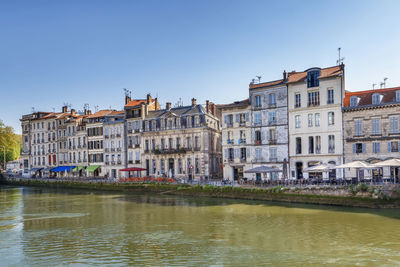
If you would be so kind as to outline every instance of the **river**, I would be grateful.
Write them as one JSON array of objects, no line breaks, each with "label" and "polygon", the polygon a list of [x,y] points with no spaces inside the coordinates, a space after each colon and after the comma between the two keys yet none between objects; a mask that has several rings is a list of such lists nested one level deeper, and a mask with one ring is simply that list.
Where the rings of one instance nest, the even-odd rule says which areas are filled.
[{"label": "river", "polygon": [[66,265],[93,265],[200,266],[286,266],[351,265],[368,266],[375,265],[400,266],[400,210],[377,210],[289,204],[221,199],[195,198],[149,194],[130,194],[61,189],[51,189],[28,187],[0,187],[0,266],[15,266],[28,265],[43,266]]}]

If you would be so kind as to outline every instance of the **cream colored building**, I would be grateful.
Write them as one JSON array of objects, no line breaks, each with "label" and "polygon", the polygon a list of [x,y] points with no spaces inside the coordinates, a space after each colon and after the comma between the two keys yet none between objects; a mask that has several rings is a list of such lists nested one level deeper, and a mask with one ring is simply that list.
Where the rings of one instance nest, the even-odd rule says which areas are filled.
[{"label": "cream colored building", "polygon": [[215,105],[207,101],[206,108],[196,103],[196,99],[192,99],[192,105],[172,108],[171,103],[167,103],[166,109],[153,111],[149,111],[142,123],[141,149],[142,153],[142,167],[147,169],[146,175],[172,177],[195,180],[212,179],[222,179],[221,156],[221,139],[219,119],[217,118]]},{"label": "cream colored building", "polygon": [[[400,130],[399,126],[400,114],[400,87],[392,88],[351,92],[346,92],[343,110],[344,132],[344,157],[346,163],[357,160],[361,160],[370,163],[376,163],[380,161],[395,158],[400,158]],[[385,168],[370,170],[359,170],[358,176],[355,170],[346,169],[345,174],[346,178],[373,178],[378,179],[384,177],[399,177],[399,173],[398,168],[393,168],[385,167]]]},{"label": "cream colored building", "polygon": [[125,154],[126,167],[130,168],[133,167],[139,168],[142,167],[142,163],[141,158],[142,158],[141,147],[141,136],[142,122],[144,118],[145,118],[149,111],[159,110],[160,108],[157,98],[153,99],[150,94],[147,94],[146,99],[130,99],[130,97],[126,96],[124,109],[126,122],[125,146],[126,156]]},{"label": "cream colored building", "polygon": [[104,130],[104,171],[107,178],[112,179],[123,177],[125,177],[124,174],[119,171],[124,168],[126,164],[125,159],[125,142],[124,138],[125,126],[124,111],[120,111],[118,112],[114,112],[109,115],[104,116],[105,119],[103,124]]},{"label": "cream colored building", "polygon": [[[342,107],[345,89],[344,82],[344,65],[326,68],[312,68],[302,72],[292,72],[288,74],[288,79],[287,83],[288,91],[289,137],[290,175],[291,179],[309,178],[309,175],[313,177],[323,178],[321,173],[305,173],[302,169],[322,163],[326,163],[338,165],[343,163],[343,150]],[[332,178],[341,177],[339,169],[337,172],[333,171],[328,175]]]},{"label": "cream colored building", "polygon": [[233,103],[225,105],[219,105],[218,108],[221,112],[222,124],[222,140],[223,162],[223,175],[224,179],[228,179],[234,181],[240,181],[244,176],[244,171],[252,168],[252,158],[250,157],[252,148],[251,137],[251,106],[249,100],[248,99],[241,101],[237,101]]}]

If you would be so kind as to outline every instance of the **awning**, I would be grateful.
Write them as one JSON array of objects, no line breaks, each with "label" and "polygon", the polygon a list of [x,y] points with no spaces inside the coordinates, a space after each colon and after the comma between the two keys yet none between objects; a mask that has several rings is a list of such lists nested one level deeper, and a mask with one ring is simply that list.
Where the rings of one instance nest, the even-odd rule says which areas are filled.
[{"label": "awning", "polygon": [[147,170],[143,168],[131,167],[132,168],[128,168],[120,169],[120,171],[129,171],[127,172],[132,171],[145,171]]},{"label": "awning", "polygon": [[49,167],[42,170],[44,172],[49,172],[55,167]]},{"label": "awning", "polygon": [[258,166],[260,167],[256,167],[252,169],[244,171],[244,173],[266,173],[277,172],[281,172],[283,171],[275,168],[274,168],[266,166]]},{"label": "awning", "polygon": [[87,171],[92,172],[93,172],[99,168],[101,166],[97,165],[92,165],[87,167]]},{"label": "awning", "polygon": [[65,171],[69,172],[72,168],[73,170],[74,166],[59,166],[55,168],[51,171],[56,172],[63,172]]},{"label": "awning", "polygon": [[84,168],[84,166],[77,166],[71,170],[74,172],[78,172]]},{"label": "awning", "polygon": [[29,171],[34,172],[36,172],[44,168],[33,168]]}]

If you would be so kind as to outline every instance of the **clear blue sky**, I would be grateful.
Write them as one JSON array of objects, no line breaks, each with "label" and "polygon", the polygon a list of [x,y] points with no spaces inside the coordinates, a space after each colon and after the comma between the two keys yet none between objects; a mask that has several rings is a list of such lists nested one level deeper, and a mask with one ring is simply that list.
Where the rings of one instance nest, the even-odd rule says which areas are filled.
[{"label": "clear blue sky", "polygon": [[216,103],[225,103],[246,98],[248,94],[248,83],[257,75],[261,75],[263,81],[281,79],[283,70],[294,70],[301,71],[313,66],[331,66],[336,64],[338,46],[342,47],[342,52],[346,66],[346,89],[354,91],[368,89],[388,76],[387,87],[400,86],[400,21],[399,17],[400,1],[196,1],[25,1],[0,1],[0,119],[20,132],[20,116],[30,112],[32,107],[42,111],[60,110],[64,102],[71,103],[74,109],[82,109],[84,103],[89,103],[90,107],[122,109],[124,100],[122,87],[133,91],[133,97],[143,98],[148,92],[158,96],[162,105],[169,101],[175,103],[180,97],[187,105],[193,96],[202,104],[208,99]]}]

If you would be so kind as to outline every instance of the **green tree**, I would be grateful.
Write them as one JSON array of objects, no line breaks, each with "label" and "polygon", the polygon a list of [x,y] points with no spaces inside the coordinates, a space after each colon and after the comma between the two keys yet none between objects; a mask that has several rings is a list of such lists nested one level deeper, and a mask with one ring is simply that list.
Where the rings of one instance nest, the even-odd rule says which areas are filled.
[{"label": "green tree", "polygon": [[22,139],[21,135],[14,134],[14,130],[11,126],[6,126],[0,119],[0,167],[4,161],[4,154],[3,147],[5,147],[6,151],[6,161],[10,161],[18,159],[20,155],[22,144]]}]

